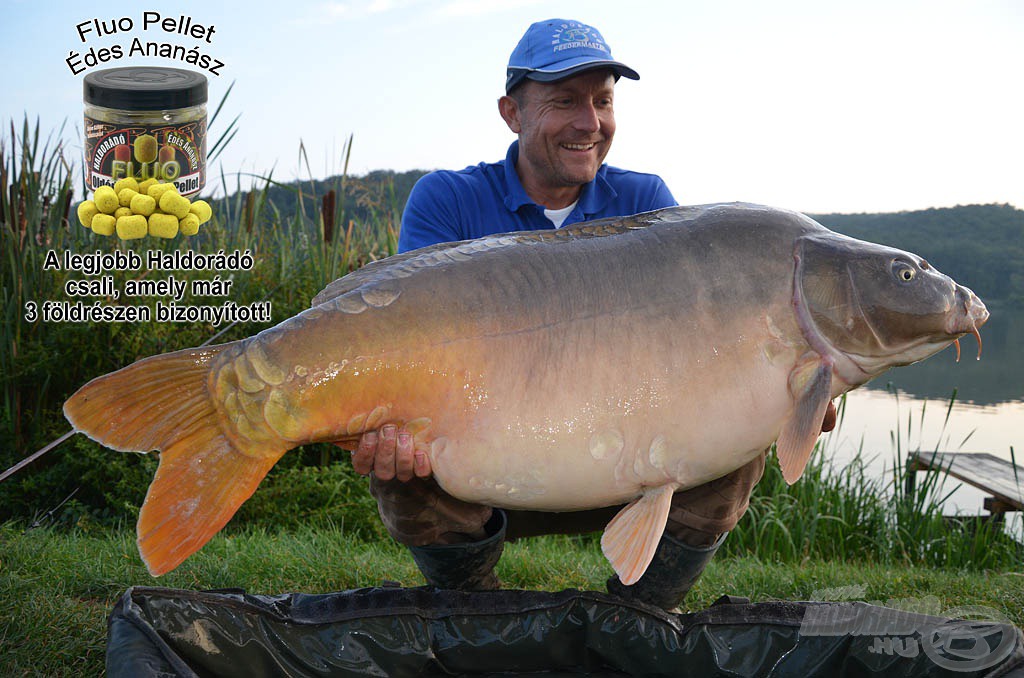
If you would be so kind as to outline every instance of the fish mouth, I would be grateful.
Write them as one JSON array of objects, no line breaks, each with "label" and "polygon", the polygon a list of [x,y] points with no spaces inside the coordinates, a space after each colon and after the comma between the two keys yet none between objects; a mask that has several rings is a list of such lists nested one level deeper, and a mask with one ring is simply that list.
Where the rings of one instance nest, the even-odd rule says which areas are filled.
[{"label": "fish mouth", "polygon": [[955,290],[956,299],[954,308],[959,307],[964,311],[951,316],[946,329],[948,333],[955,336],[953,342],[956,352],[956,361],[959,362],[961,353],[959,338],[967,334],[972,334],[978,342],[978,350],[976,359],[980,360],[983,346],[981,336],[978,328],[985,324],[991,315],[982,301],[968,288],[958,285]]}]

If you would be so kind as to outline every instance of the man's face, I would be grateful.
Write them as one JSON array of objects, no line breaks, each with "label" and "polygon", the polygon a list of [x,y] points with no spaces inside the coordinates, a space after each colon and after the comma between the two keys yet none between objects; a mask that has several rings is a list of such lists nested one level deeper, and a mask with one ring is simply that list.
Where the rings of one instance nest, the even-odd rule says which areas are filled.
[{"label": "man's face", "polygon": [[614,75],[608,70],[594,70],[561,81],[548,83],[526,80],[521,86],[514,106],[501,109],[510,129],[518,134],[520,143],[517,169],[528,192],[531,186],[545,192],[580,186],[594,179],[610,148],[615,129],[613,103]]}]

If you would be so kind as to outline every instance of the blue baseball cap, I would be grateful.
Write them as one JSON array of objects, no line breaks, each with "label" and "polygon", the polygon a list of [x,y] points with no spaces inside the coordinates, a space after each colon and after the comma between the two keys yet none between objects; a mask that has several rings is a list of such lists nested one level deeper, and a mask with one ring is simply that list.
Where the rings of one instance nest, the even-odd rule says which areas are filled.
[{"label": "blue baseball cap", "polygon": [[531,25],[512,52],[509,60],[505,87],[507,94],[525,78],[546,82],[557,81],[587,70],[598,68],[610,69],[616,75],[638,80],[639,76],[636,71],[613,59],[609,47],[597,29],[577,21],[557,19],[549,19]]}]

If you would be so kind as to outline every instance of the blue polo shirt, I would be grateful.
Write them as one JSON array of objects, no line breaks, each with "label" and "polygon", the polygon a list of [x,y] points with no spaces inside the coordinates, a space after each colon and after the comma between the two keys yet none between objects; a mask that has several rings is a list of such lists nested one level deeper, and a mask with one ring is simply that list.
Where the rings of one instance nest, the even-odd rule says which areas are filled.
[{"label": "blue polo shirt", "polygon": [[[544,214],[544,207],[533,202],[526,193],[515,170],[518,148],[518,141],[512,143],[504,160],[496,163],[482,163],[459,171],[441,170],[423,176],[414,186],[404,210],[397,251],[403,252],[439,243],[470,239],[503,232],[553,229],[553,224]],[[662,179],[656,175],[628,171],[603,164],[592,181],[584,185],[576,205],[563,225],[605,217],[624,216],[676,205],[676,201]]]}]

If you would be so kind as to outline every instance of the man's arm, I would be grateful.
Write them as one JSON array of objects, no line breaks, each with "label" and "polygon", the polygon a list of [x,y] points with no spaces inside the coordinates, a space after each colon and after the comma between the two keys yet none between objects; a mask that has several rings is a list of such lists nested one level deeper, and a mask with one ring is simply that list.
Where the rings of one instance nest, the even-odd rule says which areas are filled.
[{"label": "man's arm", "polygon": [[[431,172],[418,180],[412,189],[402,216],[398,247],[398,252],[402,253],[440,243],[457,241],[461,239],[458,203],[455,192],[442,172]],[[411,433],[388,424],[379,431],[368,431],[361,438],[357,449],[352,452],[353,469],[359,474],[367,475],[372,471],[378,479],[387,481],[396,478],[405,482],[416,477],[429,477],[432,471],[429,459],[425,452],[415,453]]]},{"label": "man's arm", "polygon": [[440,243],[457,241],[463,239],[460,229],[461,222],[457,197],[444,172],[433,172],[420,178],[413,187],[402,216],[398,247],[398,252],[405,252]]},{"label": "man's arm", "polygon": [[659,181],[653,197],[651,210],[667,207],[677,206],[678,203],[663,180],[659,177]]}]

